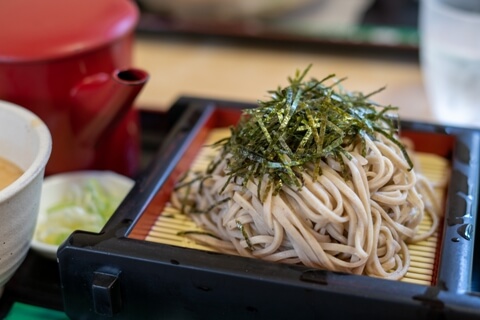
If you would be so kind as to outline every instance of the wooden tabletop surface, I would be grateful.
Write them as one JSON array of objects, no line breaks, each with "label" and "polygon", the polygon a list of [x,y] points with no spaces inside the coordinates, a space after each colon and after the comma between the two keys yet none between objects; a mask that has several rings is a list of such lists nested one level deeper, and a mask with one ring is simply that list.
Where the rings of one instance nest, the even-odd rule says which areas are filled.
[{"label": "wooden tabletop surface", "polygon": [[287,84],[287,76],[293,76],[297,69],[301,70],[312,64],[310,75],[320,79],[333,72],[339,78],[348,77],[343,86],[348,90],[368,93],[385,86],[385,90],[375,95],[373,99],[382,104],[398,106],[400,115],[403,119],[434,122],[425,93],[419,63],[415,52],[388,52],[374,48],[367,50],[357,50],[353,47],[336,50],[323,46],[318,48],[289,45],[267,45],[235,41],[230,39],[206,38],[192,38],[141,34],[136,36],[133,54],[134,66],[142,68],[150,73],[150,79],[137,100],[137,105],[146,109],[166,110],[179,96],[184,95],[253,102],[267,98],[267,91]]}]

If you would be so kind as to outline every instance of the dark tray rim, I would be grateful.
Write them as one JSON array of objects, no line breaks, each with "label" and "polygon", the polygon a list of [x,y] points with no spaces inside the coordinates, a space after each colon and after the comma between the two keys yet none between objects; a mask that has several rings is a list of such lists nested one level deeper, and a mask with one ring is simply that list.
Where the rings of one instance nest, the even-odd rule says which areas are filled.
[{"label": "dark tray rim", "polygon": [[[308,290],[319,297],[325,297],[331,294],[354,302],[358,299],[384,303],[382,307],[375,309],[378,315],[391,312],[392,308],[423,315],[430,312],[468,316],[479,316],[480,300],[477,293],[470,291],[473,259],[473,239],[459,238],[459,227],[466,225],[475,230],[479,172],[479,164],[475,161],[465,164],[465,156],[458,150],[468,150],[468,158],[475,159],[480,152],[480,131],[408,121],[402,121],[402,128],[452,135],[462,147],[456,147],[452,155],[452,169],[460,175],[450,187],[446,206],[454,204],[456,195],[465,191],[469,200],[468,212],[459,213],[453,209],[448,209],[444,229],[444,239],[456,239],[460,240],[444,242],[439,279],[434,287],[358,276],[346,275],[326,271],[312,270],[301,267],[289,267],[257,260],[200,252],[196,250],[175,247],[127,238],[129,232],[148,203],[166,180],[173,166],[210,112],[216,108],[242,108],[252,106],[252,104],[187,97],[182,97],[170,109],[169,114],[178,120],[145,173],[138,178],[135,186],[100,235],[76,231],[60,248],[58,254],[62,282],[69,312],[81,312],[80,305],[86,306],[92,303],[87,293],[82,302],[72,298],[78,296],[78,280],[84,285],[92,282],[95,270],[104,270],[134,287],[147,285],[148,279],[129,280],[127,274],[140,267],[147,279],[160,271],[174,274],[189,271],[193,277],[206,277],[211,280],[226,279],[230,282],[242,281],[246,284],[254,284],[259,291],[279,287],[291,289],[292,293],[298,290]],[[83,266],[91,273],[79,274],[82,261],[93,261],[98,262],[93,266]],[[466,176],[471,182],[466,191],[461,181]],[[213,311],[206,307],[198,311]],[[182,307],[182,302],[177,302],[177,307]],[[244,270],[252,270],[247,275]]]}]

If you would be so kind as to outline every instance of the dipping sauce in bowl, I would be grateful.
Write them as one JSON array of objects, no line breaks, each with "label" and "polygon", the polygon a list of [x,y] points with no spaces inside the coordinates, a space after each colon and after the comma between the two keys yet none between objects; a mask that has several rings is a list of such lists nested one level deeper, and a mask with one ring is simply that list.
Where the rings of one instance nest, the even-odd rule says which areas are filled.
[{"label": "dipping sauce in bowl", "polygon": [[17,179],[23,174],[23,170],[21,169],[16,165],[10,161],[4,158],[0,157],[0,190],[4,189],[4,188],[12,183]]},{"label": "dipping sauce in bowl", "polygon": [[[52,145],[51,135],[45,123],[36,115],[24,107],[0,100],[0,156],[1,160],[0,173],[0,231],[0,294],[4,286],[10,279],[24,260],[27,255],[37,219],[45,168],[50,156]],[[15,173],[16,169],[11,172],[12,166],[16,167],[20,170]]]}]

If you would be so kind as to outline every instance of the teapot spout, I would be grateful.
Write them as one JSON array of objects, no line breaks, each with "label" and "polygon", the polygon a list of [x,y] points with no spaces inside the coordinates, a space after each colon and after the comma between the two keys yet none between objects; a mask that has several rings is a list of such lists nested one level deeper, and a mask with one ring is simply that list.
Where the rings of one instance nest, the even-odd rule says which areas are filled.
[{"label": "teapot spout", "polygon": [[117,70],[112,74],[101,73],[87,77],[78,85],[74,88],[71,92],[77,102],[75,108],[73,120],[74,129],[77,140],[80,144],[90,146],[95,145],[102,137],[105,133],[114,128],[132,107],[134,101],[148,80],[149,76],[144,70],[131,68],[132,69]]}]

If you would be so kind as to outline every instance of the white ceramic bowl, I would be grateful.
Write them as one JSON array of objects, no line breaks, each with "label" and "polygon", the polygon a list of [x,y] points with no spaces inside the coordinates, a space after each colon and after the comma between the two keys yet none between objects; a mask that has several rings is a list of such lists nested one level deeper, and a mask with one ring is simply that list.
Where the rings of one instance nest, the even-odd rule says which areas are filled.
[{"label": "white ceramic bowl", "polygon": [[24,172],[16,181],[0,191],[0,292],[23,261],[29,249],[37,217],[45,167],[50,156],[52,144],[50,132],[44,123],[36,115],[24,108],[4,101],[0,101],[0,157],[9,160],[21,168]]},{"label": "white ceramic bowl", "polygon": [[46,257],[53,259],[57,259],[56,255],[59,245],[55,245],[43,242],[40,238],[39,234],[45,230],[45,225],[58,225],[58,221],[51,221],[52,216],[47,213],[48,209],[61,202],[65,195],[66,191],[73,186],[81,186],[88,180],[94,179],[100,183],[104,190],[117,199],[122,200],[130,190],[134,184],[133,180],[129,178],[110,171],[77,171],[58,174],[46,177],[43,184],[39,213],[36,229],[31,245],[33,250]]}]

